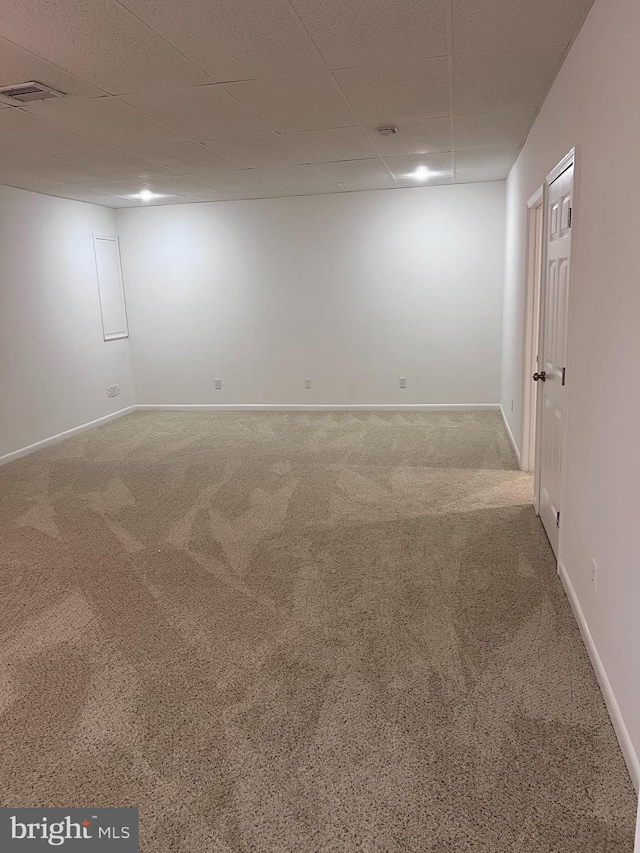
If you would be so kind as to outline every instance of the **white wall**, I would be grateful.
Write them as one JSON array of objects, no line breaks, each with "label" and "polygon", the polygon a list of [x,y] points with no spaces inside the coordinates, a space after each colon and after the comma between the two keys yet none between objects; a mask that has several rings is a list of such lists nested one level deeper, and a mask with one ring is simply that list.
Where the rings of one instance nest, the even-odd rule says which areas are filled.
[{"label": "white wall", "polygon": [[[483,184],[120,210],[118,216],[138,403],[165,404],[256,403],[307,404],[497,403],[499,398],[504,238],[504,183]],[[398,378],[407,376],[408,390],[398,390]],[[223,391],[214,391],[214,378],[223,380]],[[304,378],[312,379],[312,390],[304,390]]]},{"label": "white wall", "polygon": [[[563,508],[563,534],[560,557],[573,586],[617,700],[636,753],[640,755],[640,617],[637,610],[640,599],[640,238],[639,96],[640,90],[640,4],[635,0],[597,0],[550,93],[507,183],[507,231],[502,402],[518,443],[521,435],[521,388],[525,255],[526,202],[547,174],[572,146],[578,146],[577,192],[574,221],[568,371],[569,439],[566,504]],[[598,561],[597,591],[590,583],[592,557]],[[513,396],[516,402],[513,416],[508,405]]]},{"label": "white wall", "polygon": [[[133,385],[127,340],[103,342],[92,233],[115,233],[115,212],[104,208],[0,186],[0,457],[133,404]],[[110,400],[106,395],[106,385],[117,383],[121,386],[121,395]]]}]

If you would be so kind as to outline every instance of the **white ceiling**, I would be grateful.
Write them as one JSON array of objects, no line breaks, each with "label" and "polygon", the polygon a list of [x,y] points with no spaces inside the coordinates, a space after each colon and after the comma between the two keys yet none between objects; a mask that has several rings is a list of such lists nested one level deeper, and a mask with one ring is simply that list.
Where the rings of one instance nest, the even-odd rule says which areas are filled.
[{"label": "white ceiling", "polygon": [[[325,193],[421,185],[411,174],[420,165],[429,169],[428,185],[505,179],[558,69],[593,0],[179,0],[2,0],[0,22],[0,86],[34,80],[66,93],[67,97],[20,106],[0,105],[0,184],[117,207],[143,205],[137,196],[145,187],[157,195],[156,204]],[[398,127],[396,136],[382,138],[375,129],[383,123]]]}]

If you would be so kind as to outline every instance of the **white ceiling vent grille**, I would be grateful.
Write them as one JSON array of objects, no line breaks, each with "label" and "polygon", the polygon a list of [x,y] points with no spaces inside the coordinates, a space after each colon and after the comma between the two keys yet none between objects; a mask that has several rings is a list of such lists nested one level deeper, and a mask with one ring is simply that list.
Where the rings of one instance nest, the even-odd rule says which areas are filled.
[{"label": "white ceiling vent grille", "polygon": [[23,83],[2,87],[0,87],[0,100],[6,103],[16,105],[58,97],[64,97],[63,93],[34,81]]}]

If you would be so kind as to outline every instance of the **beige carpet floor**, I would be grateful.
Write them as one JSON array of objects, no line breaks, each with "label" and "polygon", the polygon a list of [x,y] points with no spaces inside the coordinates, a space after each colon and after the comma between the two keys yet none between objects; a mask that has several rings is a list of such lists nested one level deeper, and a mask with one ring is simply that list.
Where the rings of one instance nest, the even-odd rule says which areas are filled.
[{"label": "beige carpet floor", "polygon": [[2,804],[14,806],[140,806],[143,851],[203,853],[467,853],[632,853],[635,799],[614,734],[542,528],[532,509],[532,479],[519,471],[497,413],[142,413],[126,417],[0,468],[0,785]]}]

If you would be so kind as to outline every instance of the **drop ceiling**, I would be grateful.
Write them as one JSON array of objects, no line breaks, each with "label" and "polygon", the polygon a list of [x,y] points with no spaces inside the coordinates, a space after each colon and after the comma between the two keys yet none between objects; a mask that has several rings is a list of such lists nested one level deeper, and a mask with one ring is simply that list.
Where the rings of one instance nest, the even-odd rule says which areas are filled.
[{"label": "drop ceiling", "polygon": [[[67,96],[18,106],[0,103],[0,184],[116,207],[298,195],[505,179],[592,0],[179,0],[3,0],[0,21],[0,86],[35,80]],[[383,137],[376,132],[380,125],[396,126],[397,134]],[[421,166],[428,170],[428,179],[420,183],[412,174]],[[136,197],[146,188],[157,197],[147,203]]]}]

